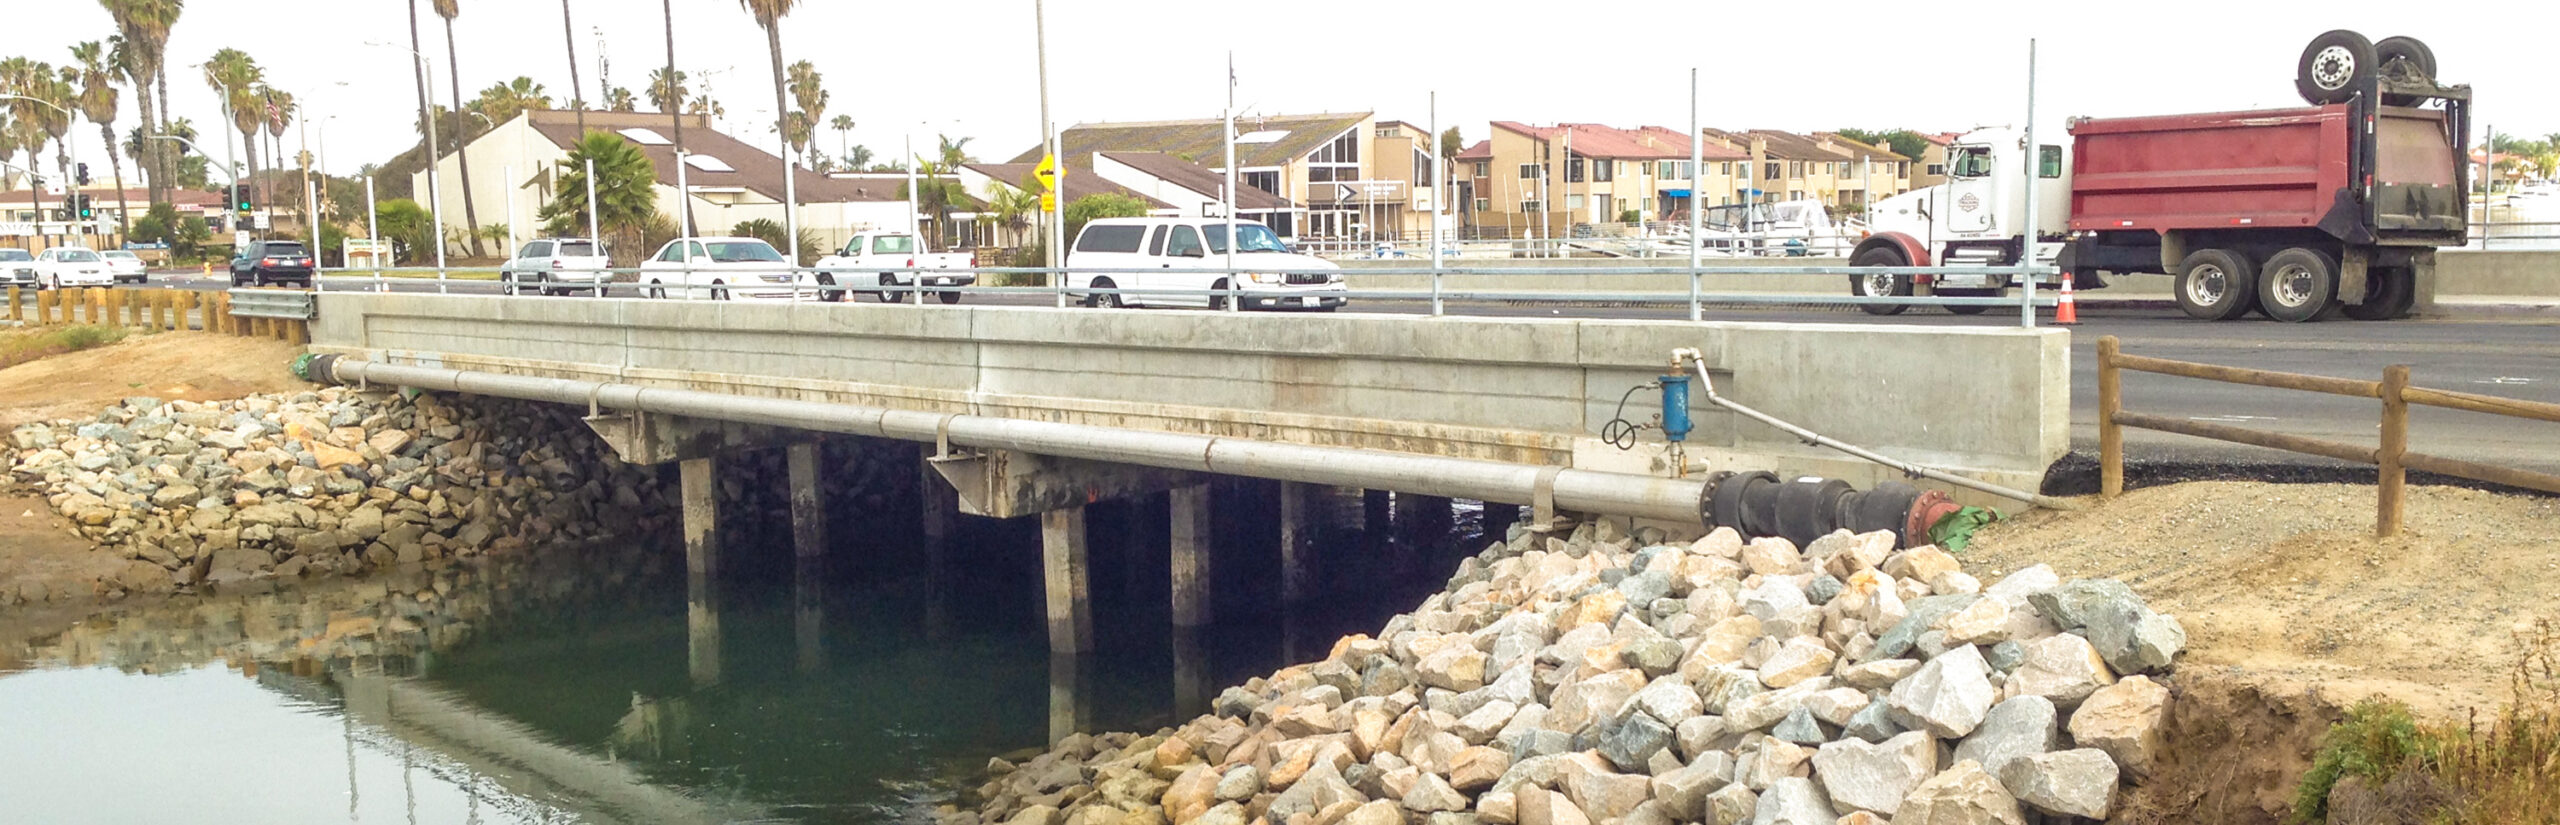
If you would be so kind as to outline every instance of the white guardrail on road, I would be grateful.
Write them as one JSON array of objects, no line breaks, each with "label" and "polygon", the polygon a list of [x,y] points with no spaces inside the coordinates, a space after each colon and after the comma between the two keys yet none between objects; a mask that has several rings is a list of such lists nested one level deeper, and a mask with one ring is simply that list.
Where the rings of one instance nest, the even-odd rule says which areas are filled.
[{"label": "white guardrail on road", "polygon": [[[1100,288],[1090,286],[1096,276],[1128,276],[1127,270],[1018,268],[931,269],[867,268],[853,273],[797,267],[788,300],[795,302],[850,302],[866,296],[910,304],[958,303],[969,295],[1040,295],[1053,297],[1056,306],[1103,304],[1102,296],[1132,295],[1199,302],[1215,309],[1296,309],[1292,299],[1320,293],[1305,288],[1253,282],[1256,276],[1278,283],[1290,276],[1325,276],[1333,284],[1346,274],[1429,276],[1430,289],[1395,290],[1325,289],[1320,295],[1348,300],[1428,302],[1430,315],[1443,315],[1447,301],[1520,302],[1571,305],[1640,304],[1687,307],[1690,320],[1701,319],[1707,305],[1810,305],[1978,308],[2016,308],[2022,326],[2035,326],[2037,311],[2059,303],[2052,290],[2035,288],[2036,282],[2059,274],[2053,266],[1797,267],[1645,264],[1620,267],[1382,267],[1357,269],[1200,268],[1189,275],[1224,274],[1226,288],[1128,287]],[[516,284],[531,297],[540,297],[545,286],[572,296],[720,300],[747,288],[780,292],[781,282],[701,283],[641,282],[644,270],[616,268],[609,284]],[[1496,278],[1560,274],[1584,278],[1687,275],[1688,291],[1443,289],[1443,277],[1459,275]],[[1908,279],[1916,276],[1986,276],[2025,285],[2010,296],[1860,296],[1848,294],[1852,277]],[[502,281],[449,278],[451,267],[338,270],[326,272],[315,283],[321,291],[388,291],[391,284],[427,285],[446,293],[458,284],[501,288]],[[1806,292],[1709,293],[1703,288],[1706,275],[1776,275],[1806,278]],[[972,273],[981,284],[995,280],[1036,282],[1025,286],[921,286],[918,279]],[[843,273],[865,278],[863,283],[828,283]],[[905,284],[880,284],[867,279],[890,274]]]}]

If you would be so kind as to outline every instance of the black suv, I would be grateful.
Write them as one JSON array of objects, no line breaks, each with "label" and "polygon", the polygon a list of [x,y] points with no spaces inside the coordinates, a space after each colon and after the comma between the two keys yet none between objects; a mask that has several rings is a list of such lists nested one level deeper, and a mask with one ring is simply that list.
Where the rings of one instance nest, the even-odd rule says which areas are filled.
[{"label": "black suv", "polygon": [[270,241],[252,242],[240,250],[230,263],[231,281],[233,286],[289,284],[307,288],[311,286],[315,262],[302,243],[295,241]]}]

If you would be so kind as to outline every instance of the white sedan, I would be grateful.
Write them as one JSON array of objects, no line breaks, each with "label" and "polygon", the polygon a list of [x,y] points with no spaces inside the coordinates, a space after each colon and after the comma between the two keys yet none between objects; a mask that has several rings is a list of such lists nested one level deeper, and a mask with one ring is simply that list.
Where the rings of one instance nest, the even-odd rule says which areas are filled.
[{"label": "white sedan", "polygon": [[814,295],[815,279],[806,273],[796,272],[780,253],[764,240],[744,237],[699,237],[673,239],[642,264],[638,280],[644,296],[653,298],[793,300],[796,294]]},{"label": "white sedan", "polygon": [[142,284],[147,282],[147,269],[145,264],[135,253],[125,250],[104,250],[99,253],[110,269],[115,282],[119,284]]},{"label": "white sedan", "polygon": [[58,289],[66,287],[113,286],[114,276],[107,262],[94,250],[76,247],[56,247],[39,253],[35,261],[38,280],[41,287]]}]

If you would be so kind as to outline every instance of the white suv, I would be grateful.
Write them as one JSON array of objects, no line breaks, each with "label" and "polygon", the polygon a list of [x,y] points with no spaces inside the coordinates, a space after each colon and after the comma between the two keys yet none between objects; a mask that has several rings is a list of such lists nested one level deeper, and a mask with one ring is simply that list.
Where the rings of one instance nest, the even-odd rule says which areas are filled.
[{"label": "white suv", "polygon": [[554,238],[530,240],[502,265],[500,276],[506,293],[510,295],[533,291],[549,295],[561,295],[593,291],[595,287],[613,281],[607,258],[599,244],[587,238]]},{"label": "white suv", "polygon": [[1243,308],[1335,310],[1345,304],[1347,289],[1335,263],[1293,251],[1274,232],[1258,222],[1236,221],[1236,268],[1242,272],[1242,282],[1231,283],[1226,267],[1226,220],[1217,218],[1117,218],[1091,220],[1079,233],[1066,261],[1069,269],[1102,271],[1075,273],[1076,289],[1087,306],[1185,306],[1224,309],[1232,288]]}]

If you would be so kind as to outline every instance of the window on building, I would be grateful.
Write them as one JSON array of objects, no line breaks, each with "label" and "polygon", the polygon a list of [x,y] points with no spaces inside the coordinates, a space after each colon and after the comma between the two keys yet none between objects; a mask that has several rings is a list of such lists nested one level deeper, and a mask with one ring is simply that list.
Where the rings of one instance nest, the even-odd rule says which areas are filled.
[{"label": "window on building", "polygon": [[1584,159],[1579,157],[1569,157],[1566,164],[1566,182],[1583,182],[1585,178],[1585,168]]},{"label": "window on building", "polygon": [[1477,161],[1472,164],[1472,176],[1479,178],[1489,177],[1489,162],[1483,161]]},{"label": "window on building", "polygon": [[1581,194],[1568,194],[1568,199],[1567,206],[1569,210],[1582,210],[1585,206],[1585,195]]},{"label": "window on building", "polygon": [[1276,170],[1269,171],[1248,171],[1242,173],[1242,182],[1246,186],[1258,189],[1273,194],[1279,194],[1280,184],[1280,173]]},{"label": "window on building", "polygon": [[1927,164],[1925,167],[1925,175],[1932,176],[1944,176],[1946,173],[1946,168],[1944,164]]},{"label": "window on building", "polygon": [[1519,165],[1519,178],[1531,180],[1542,178],[1542,168],[1540,164],[1530,163],[1524,163]]},{"label": "window on building", "polygon": [[1417,145],[1413,150],[1413,182],[1418,187],[1426,187],[1431,185],[1432,170],[1435,166],[1433,157]]},{"label": "window on building", "polygon": [[1529,199],[1521,201],[1520,211],[1524,213],[1536,213],[1542,211],[1542,204],[1539,200]]},{"label": "window on building", "polygon": [[1782,178],[1783,163],[1776,161],[1770,161],[1765,164],[1765,171],[1764,180],[1776,180]]},{"label": "window on building", "polygon": [[1790,161],[1788,164],[1789,178],[1794,179],[1799,179],[1805,176],[1804,163],[1801,161]]},{"label": "window on building", "polygon": [[1609,182],[1614,181],[1616,162],[1607,160],[1596,160],[1594,164],[1592,181],[1597,182]]},{"label": "window on building", "polygon": [[1491,211],[1491,203],[1489,198],[1478,198],[1474,200],[1474,209],[1478,212],[1487,212]]}]

